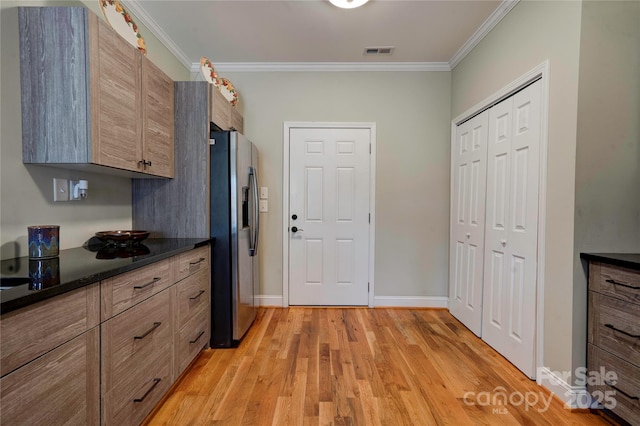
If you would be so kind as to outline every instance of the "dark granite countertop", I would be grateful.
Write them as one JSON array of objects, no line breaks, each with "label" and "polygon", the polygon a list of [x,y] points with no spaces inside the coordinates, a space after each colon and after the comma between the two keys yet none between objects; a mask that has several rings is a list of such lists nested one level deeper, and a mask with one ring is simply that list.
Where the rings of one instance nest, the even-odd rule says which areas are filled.
[{"label": "dark granite countertop", "polygon": [[640,270],[640,253],[581,253],[580,256],[584,260],[601,262],[632,269]]},{"label": "dark granite countertop", "polygon": [[[14,310],[122,273],[130,271],[210,243],[214,240],[198,238],[158,238],[156,239],[147,239],[135,245],[122,248],[107,246],[102,244],[62,250],[57,258],[46,260],[31,260],[27,257],[1,260],[0,276],[3,280],[3,288],[0,292],[0,313],[4,314]],[[8,278],[14,280],[13,286],[5,287]],[[45,278],[39,271],[48,273]]]}]

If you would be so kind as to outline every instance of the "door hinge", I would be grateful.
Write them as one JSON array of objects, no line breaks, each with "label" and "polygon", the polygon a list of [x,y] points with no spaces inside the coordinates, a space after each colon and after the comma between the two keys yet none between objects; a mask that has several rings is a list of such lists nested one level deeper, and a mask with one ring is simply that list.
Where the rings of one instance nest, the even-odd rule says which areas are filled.
[{"label": "door hinge", "polygon": [[370,284],[368,281],[368,292],[370,292]]},{"label": "door hinge", "polygon": [[369,152],[371,155],[372,151],[372,146],[370,142],[369,147]]},{"label": "door hinge", "polygon": [[369,225],[371,222],[371,215],[369,212],[368,219]]}]

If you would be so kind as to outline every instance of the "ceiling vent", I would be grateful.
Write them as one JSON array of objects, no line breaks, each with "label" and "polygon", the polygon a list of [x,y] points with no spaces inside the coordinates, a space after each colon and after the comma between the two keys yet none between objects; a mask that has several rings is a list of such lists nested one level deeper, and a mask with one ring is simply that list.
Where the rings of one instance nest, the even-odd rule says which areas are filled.
[{"label": "ceiling vent", "polygon": [[385,46],[383,47],[369,47],[365,48],[364,53],[364,55],[390,55],[394,52],[394,47],[390,46]]}]

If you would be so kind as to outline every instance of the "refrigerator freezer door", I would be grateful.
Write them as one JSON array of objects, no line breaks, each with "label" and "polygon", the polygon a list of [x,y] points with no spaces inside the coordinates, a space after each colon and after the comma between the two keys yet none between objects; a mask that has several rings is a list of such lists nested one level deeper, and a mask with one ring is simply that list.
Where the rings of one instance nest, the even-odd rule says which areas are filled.
[{"label": "refrigerator freezer door", "polygon": [[232,264],[235,270],[232,288],[233,324],[233,340],[241,339],[254,320],[256,314],[254,300],[253,265],[254,257],[251,256],[252,218],[253,191],[250,173],[252,165],[252,143],[237,132],[231,132],[231,177],[232,193],[234,186],[237,197],[232,202],[232,206],[235,205],[235,221],[238,225],[232,248]]}]

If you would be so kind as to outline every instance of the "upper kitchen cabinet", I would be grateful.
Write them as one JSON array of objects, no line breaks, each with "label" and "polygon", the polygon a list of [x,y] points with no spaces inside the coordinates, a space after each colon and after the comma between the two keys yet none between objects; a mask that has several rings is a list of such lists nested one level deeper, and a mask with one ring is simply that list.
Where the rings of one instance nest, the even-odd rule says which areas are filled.
[{"label": "upper kitchen cabinet", "polygon": [[211,121],[222,130],[236,130],[241,133],[243,133],[243,118],[237,108],[232,105],[218,89],[212,85],[210,86],[211,112]]},{"label": "upper kitchen cabinet", "polygon": [[173,156],[174,133],[173,102],[173,81],[93,13],[82,7],[21,7],[19,11],[23,140],[23,162],[89,169],[93,171],[132,177],[174,177]]}]

